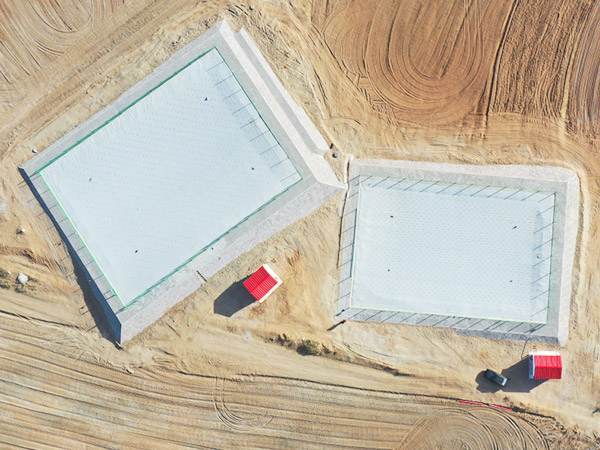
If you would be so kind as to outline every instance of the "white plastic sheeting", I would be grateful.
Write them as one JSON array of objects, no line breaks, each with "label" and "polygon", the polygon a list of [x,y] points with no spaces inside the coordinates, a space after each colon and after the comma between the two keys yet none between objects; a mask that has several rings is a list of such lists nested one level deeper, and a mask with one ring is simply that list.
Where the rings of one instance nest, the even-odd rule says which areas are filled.
[{"label": "white plastic sheeting", "polygon": [[238,224],[302,178],[268,128],[219,53],[212,50],[139,100],[83,141],[41,170],[40,173],[124,305],[134,300]]},{"label": "white plastic sheeting", "polygon": [[529,322],[546,323],[548,305],[554,205],[554,193],[511,188],[416,180],[361,177],[360,181],[353,261],[352,307]]}]

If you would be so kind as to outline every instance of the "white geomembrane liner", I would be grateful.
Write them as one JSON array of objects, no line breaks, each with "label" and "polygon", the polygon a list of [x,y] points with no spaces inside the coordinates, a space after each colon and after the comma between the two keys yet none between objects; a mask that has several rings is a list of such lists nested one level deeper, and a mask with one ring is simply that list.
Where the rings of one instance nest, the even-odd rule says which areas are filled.
[{"label": "white geomembrane liner", "polygon": [[245,219],[302,178],[274,137],[217,50],[213,49],[129,107],[104,126],[41,170],[41,174],[124,305],[129,304]]},{"label": "white geomembrane liner", "polygon": [[360,179],[353,271],[352,307],[540,323],[546,323],[549,290],[552,231],[555,198],[554,193],[510,188],[416,180],[393,180],[365,176]]}]

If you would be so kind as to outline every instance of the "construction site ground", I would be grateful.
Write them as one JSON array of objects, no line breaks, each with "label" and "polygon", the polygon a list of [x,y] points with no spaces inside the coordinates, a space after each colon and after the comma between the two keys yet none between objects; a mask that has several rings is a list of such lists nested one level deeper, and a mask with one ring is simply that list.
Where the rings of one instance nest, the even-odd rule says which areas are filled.
[{"label": "construction site ground", "polygon": [[[600,444],[600,280],[598,276],[600,167],[599,147],[600,4],[590,0],[523,2],[385,0],[371,1],[190,1],[38,0],[30,2],[0,1],[0,349],[0,448],[438,448],[466,442],[473,448],[597,448]],[[529,383],[522,361],[530,351],[558,349],[532,342],[491,340],[461,335],[450,329],[354,322],[335,325],[342,194],[230,264],[148,329],[121,347],[115,345],[97,302],[48,219],[18,171],[19,166],[112,101],[220,19],[248,31],[288,91],[305,110],[333,149],[326,158],[342,180],[349,156],[488,165],[503,164],[554,165],[575,170],[581,182],[580,225],[574,267],[569,338],[563,352],[564,379],[537,384]],[[285,283],[263,304],[250,305],[240,282],[265,261]],[[512,368],[513,378],[507,387],[495,389],[481,374],[488,367],[498,371]],[[21,289],[14,280],[20,271],[31,278]]]}]

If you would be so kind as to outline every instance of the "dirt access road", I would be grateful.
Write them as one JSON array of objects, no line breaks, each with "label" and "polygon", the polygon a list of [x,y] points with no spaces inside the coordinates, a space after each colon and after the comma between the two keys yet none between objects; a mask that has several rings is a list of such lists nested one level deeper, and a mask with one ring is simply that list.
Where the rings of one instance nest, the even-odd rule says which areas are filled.
[{"label": "dirt access road", "polygon": [[[182,1],[38,0],[30,2],[0,2],[0,269],[11,272],[0,291],[0,447],[15,448],[287,448],[461,448],[594,448],[598,443],[593,433],[600,431],[600,351],[597,262],[600,246],[597,200],[599,193],[598,133],[599,5],[592,1],[539,2],[427,1]],[[122,348],[114,346],[97,305],[54,230],[17,171],[18,166],[104,106],[221,18],[235,29],[243,26],[253,37],[279,78],[342,157],[328,160],[341,177],[347,155],[475,164],[547,164],[571,168],[579,175],[582,188],[581,224],[575,267],[569,343],[563,349],[565,379],[530,388],[495,391],[478,376],[488,366],[498,370],[515,365],[531,349],[548,347],[529,343],[478,339],[442,329],[351,322],[327,332],[334,323],[341,196],[236,260],[154,325]],[[267,260],[286,282],[264,305],[244,308],[239,281]],[[301,356],[294,351],[304,336],[318,343],[322,356]],[[21,271],[35,278],[22,293],[15,292],[14,275]],[[461,403],[457,399],[502,405],[525,411],[520,413]]]}]

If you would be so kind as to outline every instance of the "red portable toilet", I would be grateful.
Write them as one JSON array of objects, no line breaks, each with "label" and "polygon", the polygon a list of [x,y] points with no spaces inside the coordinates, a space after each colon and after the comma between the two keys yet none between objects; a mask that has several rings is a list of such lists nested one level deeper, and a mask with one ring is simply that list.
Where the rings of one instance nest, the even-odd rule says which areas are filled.
[{"label": "red portable toilet", "polygon": [[529,379],[561,379],[562,375],[562,359],[559,352],[550,351],[529,353]]},{"label": "red portable toilet", "polygon": [[252,275],[243,283],[245,287],[250,293],[259,303],[265,300],[278,286],[282,284],[281,280],[266,263],[264,264]]}]

